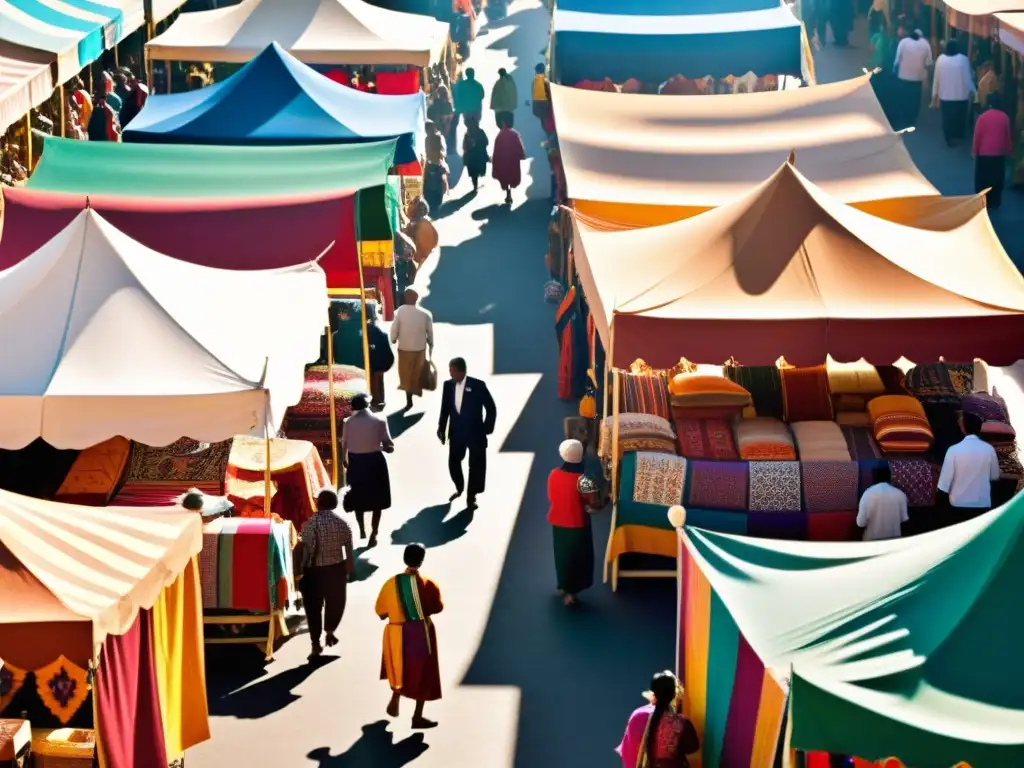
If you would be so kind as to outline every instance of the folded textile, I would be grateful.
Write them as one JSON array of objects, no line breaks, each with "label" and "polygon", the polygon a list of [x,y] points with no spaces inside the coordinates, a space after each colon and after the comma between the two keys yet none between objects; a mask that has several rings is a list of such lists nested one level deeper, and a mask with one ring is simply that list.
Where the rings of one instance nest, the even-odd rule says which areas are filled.
[{"label": "folded textile", "polygon": [[686,479],[686,458],[651,452],[637,452],[636,457],[636,471],[633,489],[633,501],[641,503],[670,507],[681,503]]},{"label": "folded textile", "polygon": [[1004,478],[1020,478],[1024,477],[1024,469],[1019,458],[1017,447],[1015,442],[992,445],[997,455],[1003,479]]},{"label": "folded textile", "polygon": [[690,507],[717,509],[746,510],[749,483],[748,474],[749,463],[744,461],[698,461],[688,461],[689,475],[686,482],[686,505],[689,513]]},{"label": "folded textile", "polygon": [[[620,413],[618,417],[619,430],[618,439],[618,453],[621,455],[628,452],[649,451],[675,454],[677,450],[677,439],[672,424],[665,418],[652,414],[630,413]],[[599,447],[599,456],[610,456],[612,446],[614,417],[608,416],[602,423]]]},{"label": "folded textile", "polygon": [[847,443],[851,456],[854,460],[862,462],[883,459],[881,450],[874,438],[870,428],[854,426],[840,426]]},{"label": "folded textile", "polygon": [[981,439],[992,444],[1015,441],[1016,435],[1014,428],[1008,423],[1001,421],[987,421],[982,424],[980,435]]},{"label": "folded textile", "polygon": [[219,556],[219,536],[217,532],[204,530],[203,535],[203,547],[199,556],[199,565],[202,605],[204,609],[213,609],[218,607],[218,596],[219,574],[218,560]]},{"label": "folded textile", "polygon": [[858,463],[848,460],[840,461],[801,461],[802,487],[805,510],[812,513],[841,511],[857,507],[858,502],[859,468]]},{"label": "folded textile", "polygon": [[969,414],[975,416],[983,421],[992,421],[1005,422],[1009,421],[1004,401],[988,393],[972,393],[963,398],[961,405],[964,415]]},{"label": "folded textile", "polygon": [[832,420],[834,415],[827,371],[825,365],[803,368],[784,368],[780,370],[782,385],[785,418],[786,422]]},{"label": "folded textile", "polygon": [[108,503],[127,465],[131,442],[122,437],[114,437],[79,453],[55,496],[57,501],[86,505],[103,506]]},{"label": "folded textile", "polygon": [[689,373],[680,373],[673,377],[669,383],[670,404],[674,406],[685,407],[710,407],[731,406],[746,407],[752,403],[751,393],[742,386],[723,376],[718,376]]},{"label": "folded textile", "polygon": [[901,490],[907,495],[908,507],[930,507],[935,505],[936,499],[936,488],[939,472],[939,467],[927,459],[890,459],[889,464],[892,477],[892,485]]},{"label": "folded textile", "polygon": [[871,400],[868,405],[868,412],[872,420],[874,437],[883,450],[896,452],[917,453],[928,451],[934,443],[934,435],[922,404],[915,397],[900,395],[883,395]]},{"label": "folded textile", "polygon": [[779,370],[776,366],[726,366],[724,375],[750,392],[757,415],[782,419],[784,414],[784,410],[781,377]]},{"label": "folded textile", "polygon": [[177,499],[191,488],[195,488],[207,495],[219,496],[221,492],[221,482],[188,482],[172,481],[170,482],[126,482],[110,501],[111,506],[143,507],[150,506],[171,506],[177,503]]},{"label": "folded textile", "polygon": [[852,541],[860,538],[858,529],[856,525],[857,511],[838,511],[834,512],[823,512],[809,514],[807,518],[808,538],[812,541],[831,542]]},{"label": "folded textile", "polygon": [[620,406],[620,412],[625,412],[655,415],[665,419],[669,419],[669,404],[667,375],[663,373],[652,373],[650,374],[624,374],[620,376],[622,400]]},{"label": "folded textile", "polygon": [[848,461],[851,457],[841,427],[834,421],[803,421],[790,424],[793,433],[799,458],[805,461]]},{"label": "folded textile", "polygon": [[679,444],[679,454],[690,459],[702,459],[735,460],[739,458],[734,439],[731,423],[724,419],[681,419],[677,417],[675,423]]},{"label": "folded textile", "polygon": [[926,365],[918,365],[907,371],[904,384],[908,392],[920,400],[938,402],[958,402],[973,391],[974,363],[962,364],[934,363]]},{"label": "folded textile", "polygon": [[126,483],[144,482],[177,483],[186,490],[191,485],[202,483],[218,485],[214,495],[220,495],[232,442],[228,440],[215,443],[203,443],[187,438],[182,438],[167,446],[152,447],[132,441],[125,476]]},{"label": "folded textile", "polygon": [[842,395],[847,394],[862,394],[866,395],[879,394],[885,392],[885,386],[876,368],[865,360],[861,360],[853,363],[838,363],[828,357],[826,364],[829,390],[834,394]]},{"label": "folded textile", "polygon": [[796,461],[756,461],[749,464],[749,482],[748,505],[751,510],[779,512],[796,512],[802,510],[801,476],[800,463]]},{"label": "folded textile", "polygon": [[753,419],[744,419],[736,423],[736,440],[740,458],[747,460],[795,460],[797,456],[792,436],[787,425],[775,418],[758,417]]}]

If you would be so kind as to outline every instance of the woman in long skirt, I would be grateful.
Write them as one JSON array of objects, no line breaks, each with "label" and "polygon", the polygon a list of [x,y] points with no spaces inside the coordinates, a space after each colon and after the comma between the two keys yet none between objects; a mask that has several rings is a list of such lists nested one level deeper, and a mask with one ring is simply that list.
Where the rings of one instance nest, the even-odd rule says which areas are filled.
[{"label": "woman in long skirt", "polygon": [[565,440],[558,449],[564,464],[559,468],[552,470],[548,479],[549,512],[548,521],[553,530],[554,555],[558,590],[566,607],[576,603],[578,594],[593,585],[594,557],[590,519],[578,486],[583,470],[584,447],[579,440]]},{"label": "woman in long skirt", "polygon": [[391,453],[394,448],[386,420],[368,409],[369,399],[365,394],[357,394],[352,401],[354,414],[344,421],[342,443],[342,455],[347,474],[348,491],[344,499],[344,508],[356,514],[361,539],[366,539],[365,512],[372,512],[372,527],[368,546],[372,547],[376,545],[382,511],[391,507],[391,497],[389,471],[384,453]]}]

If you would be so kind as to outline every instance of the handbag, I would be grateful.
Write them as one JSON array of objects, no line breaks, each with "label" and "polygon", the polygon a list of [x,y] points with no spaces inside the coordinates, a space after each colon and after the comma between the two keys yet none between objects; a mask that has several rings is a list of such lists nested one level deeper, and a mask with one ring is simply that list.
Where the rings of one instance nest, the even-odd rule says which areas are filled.
[{"label": "handbag", "polygon": [[428,359],[422,368],[421,377],[421,388],[426,391],[435,391],[437,388],[437,371],[436,367],[432,361],[432,359]]}]

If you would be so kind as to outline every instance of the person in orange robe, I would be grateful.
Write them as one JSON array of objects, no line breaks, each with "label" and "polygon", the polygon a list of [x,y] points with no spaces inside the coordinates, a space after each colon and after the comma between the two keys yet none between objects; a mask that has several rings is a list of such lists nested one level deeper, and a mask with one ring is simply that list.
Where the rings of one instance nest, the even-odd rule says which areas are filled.
[{"label": "person in orange robe", "polygon": [[385,712],[392,718],[399,716],[400,701],[402,697],[413,699],[416,703],[411,725],[415,729],[433,728],[438,723],[426,719],[423,714],[425,702],[440,700],[441,690],[436,632],[431,617],[441,612],[444,606],[438,586],[432,581],[423,577],[419,572],[427,552],[422,544],[409,544],[404,552],[405,571],[389,579],[382,588],[377,598],[375,610],[380,619],[389,621],[383,635],[381,678],[388,681],[392,691],[392,696]]}]

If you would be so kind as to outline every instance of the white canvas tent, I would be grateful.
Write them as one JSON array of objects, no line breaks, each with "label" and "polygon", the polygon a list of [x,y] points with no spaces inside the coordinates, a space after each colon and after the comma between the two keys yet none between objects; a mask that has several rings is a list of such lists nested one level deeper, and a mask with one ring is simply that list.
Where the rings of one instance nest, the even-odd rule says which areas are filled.
[{"label": "white canvas tent", "polygon": [[301,399],[305,363],[316,360],[328,303],[324,272],[314,264],[266,271],[229,271],[189,264],[157,253],[128,238],[90,209],[31,256],[0,274],[0,346],[4,362],[0,369],[0,448],[19,449],[40,437],[60,449],[82,449],[118,435],[157,447],[185,436],[204,441],[220,441],[239,434],[275,433],[286,408]]},{"label": "white canvas tent", "polygon": [[383,9],[359,0],[243,0],[240,4],[214,10],[182,14],[169,29],[148,43],[146,49],[150,60],[246,63],[275,41],[304,63],[314,65],[409,65],[422,67],[439,60],[448,40],[448,25],[426,16]]}]

